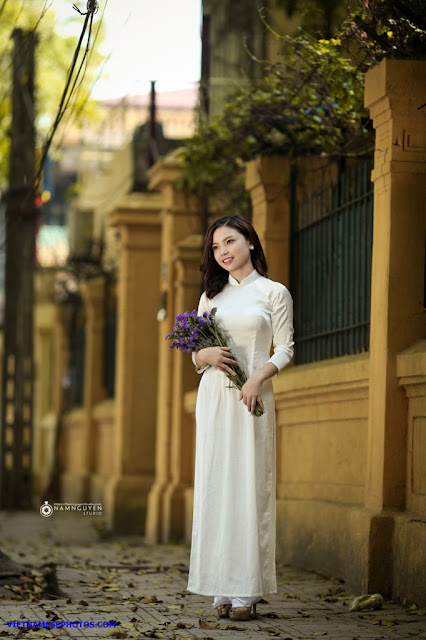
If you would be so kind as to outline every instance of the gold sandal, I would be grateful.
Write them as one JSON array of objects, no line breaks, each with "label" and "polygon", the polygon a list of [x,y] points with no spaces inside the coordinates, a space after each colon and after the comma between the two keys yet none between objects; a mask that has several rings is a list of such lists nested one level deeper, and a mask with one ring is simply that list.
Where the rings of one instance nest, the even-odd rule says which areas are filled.
[{"label": "gold sandal", "polygon": [[252,606],[246,607],[237,607],[229,609],[229,618],[233,620],[237,620],[244,621],[250,620],[251,616],[251,612],[253,608],[253,617],[255,618],[257,617],[256,610],[256,602]]}]

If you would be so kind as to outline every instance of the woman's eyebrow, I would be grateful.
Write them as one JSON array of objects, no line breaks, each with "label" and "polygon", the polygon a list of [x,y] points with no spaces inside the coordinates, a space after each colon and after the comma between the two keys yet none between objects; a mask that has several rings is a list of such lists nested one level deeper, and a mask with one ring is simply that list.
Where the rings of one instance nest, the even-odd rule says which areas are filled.
[{"label": "woman's eyebrow", "polygon": [[[231,235],[223,239],[223,241],[225,241],[230,238],[235,238],[233,237],[235,236]],[[212,245],[213,247],[216,243],[217,245],[217,242],[213,242]]]}]

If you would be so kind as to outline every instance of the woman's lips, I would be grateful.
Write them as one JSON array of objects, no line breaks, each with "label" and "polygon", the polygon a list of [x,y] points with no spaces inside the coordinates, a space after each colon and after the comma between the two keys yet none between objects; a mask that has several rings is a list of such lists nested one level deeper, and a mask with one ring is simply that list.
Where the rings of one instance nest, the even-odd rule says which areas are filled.
[{"label": "woman's lips", "polygon": [[222,260],[223,263],[227,265],[228,263],[229,265],[231,261],[232,263],[233,258],[226,258]]}]

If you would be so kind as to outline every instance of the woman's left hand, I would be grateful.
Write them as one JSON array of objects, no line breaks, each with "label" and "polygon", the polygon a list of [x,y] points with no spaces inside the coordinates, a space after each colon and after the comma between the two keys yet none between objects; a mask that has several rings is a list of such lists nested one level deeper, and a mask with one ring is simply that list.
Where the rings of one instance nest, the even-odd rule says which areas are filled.
[{"label": "woman's left hand", "polygon": [[240,392],[240,400],[242,400],[247,407],[248,411],[253,415],[257,401],[260,405],[265,410],[261,394],[263,379],[263,377],[259,375],[255,371],[248,379],[243,386]]}]

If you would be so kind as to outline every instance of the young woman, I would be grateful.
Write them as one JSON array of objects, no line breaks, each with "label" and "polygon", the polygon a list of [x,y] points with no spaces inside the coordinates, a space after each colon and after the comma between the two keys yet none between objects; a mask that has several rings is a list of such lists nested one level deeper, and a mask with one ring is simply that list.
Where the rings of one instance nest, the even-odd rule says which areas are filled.
[{"label": "young woman", "polygon": [[[215,221],[207,231],[201,269],[204,275],[205,291],[201,297],[198,310],[199,316],[217,306],[216,322],[227,332],[229,346],[202,349],[192,356],[203,376],[199,386],[196,410],[197,431],[192,542],[188,590],[197,594],[214,596],[213,606],[221,617],[244,620],[249,619],[252,607],[265,595],[276,592],[275,557],[275,415],[271,378],[289,363],[293,354],[292,297],[283,285],[268,279],[266,261],[257,233],[245,219],[237,216],[228,216]],[[232,373],[231,366],[237,362],[249,377],[240,392],[233,387],[225,374]],[[261,418],[253,415],[257,400],[265,410]],[[272,344],[275,352],[270,358]]]}]

